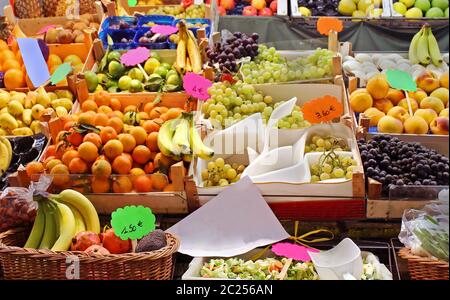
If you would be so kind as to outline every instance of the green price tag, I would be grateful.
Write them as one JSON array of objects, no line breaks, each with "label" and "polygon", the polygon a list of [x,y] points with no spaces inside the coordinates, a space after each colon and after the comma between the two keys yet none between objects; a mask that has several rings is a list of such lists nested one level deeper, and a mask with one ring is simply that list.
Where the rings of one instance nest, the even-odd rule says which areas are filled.
[{"label": "green price tag", "polygon": [[60,82],[66,78],[68,74],[72,71],[72,68],[70,64],[68,63],[63,63],[55,70],[50,79],[52,84],[56,84]]},{"label": "green price tag", "polygon": [[128,5],[129,7],[133,7],[136,6],[138,1],[136,0],[128,0]]},{"label": "green price tag", "polygon": [[155,230],[155,217],[150,208],[148,208],[141,206],[125,206],[127,207],[120,208],[113,212],[112,215],[111,224],[114,230],[114,233],[118,236],[123,240],[131,239],[136,240],[141,238],[145,236],[151,232]]},{"label": "green price tag", "polygon": [[417,91],[417,85],[415,81],[413,79],[408,73],[398,70],[387,70],[386,74],[387,76],[387,80],[390,86],[395,89],[413,92]]}]

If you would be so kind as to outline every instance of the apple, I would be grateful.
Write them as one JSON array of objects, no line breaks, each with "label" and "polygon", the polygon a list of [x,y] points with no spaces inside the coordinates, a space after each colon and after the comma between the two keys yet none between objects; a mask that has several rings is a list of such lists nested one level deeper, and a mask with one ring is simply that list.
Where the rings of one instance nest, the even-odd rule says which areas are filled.
[{"label": "apple", "polygon": [[275,15],[277,12],[277,1],[279,0],[273,0],[270,4],[270,8]]},{"label": "apple", "polygon": [[252,0],[251,3],[251,7],[252,5],[255,9],[260,10],[266,7],[266,1],[264,0]]},{"label": "apple", "polygon": [[259,9],[258,15],[261,16],[272,16],[273,14],[271,9],[266,7],[267,8],[264,8],[260,10]]},{"label": "apple", "polygon": [[225,8],[221,7],[223,6],[218,6],[218,12],[219,16],[224,16],[226,15],[226,11]]},{"label": "apple", "polygon": [[243,16],[257,16],[258,11],[252,6],[246,6],[245,8],[244,6],[243,12]]},{"label": "apple", "polygon": [[235,4],[234,0],[220,0],[220,5],[218,5],[222,7],[226,10],[230,10],[234,9],[235,5]]}]

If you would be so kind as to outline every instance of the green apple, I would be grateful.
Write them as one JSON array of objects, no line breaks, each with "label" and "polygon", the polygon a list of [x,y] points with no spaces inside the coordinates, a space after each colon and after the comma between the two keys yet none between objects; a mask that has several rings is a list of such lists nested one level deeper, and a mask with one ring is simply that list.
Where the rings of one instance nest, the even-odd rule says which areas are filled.
[{"label": "green apple", "polygon": [[118,84],[118,86],[120,90],[125,91],[130,90],[131,82],[132,82],[132,78],[129,76],[123,76],[119,79]]},{"label": "green apple", "polygon": [[130,92],[134,93],[137,92],[142,92],[143,90],[143,84],[138,80],[134,79],[131,81],[130,88]]},{"label": "green apple", "polygon": [[407,8],[409,8],[413,6],[415,4],[416,0],[400,0],[400,2],[404,4]]},{"label": "green apple", "polygon": [[397,2],[395,3],[394,3],[393,7],[396,12],[402,15],[406,15],[405,14],[407,10],[407,8],[405,4],[401,2]]},{"label": "green apple", "polygon": [[426,17],[429,18],[443,18],[444,16],[444,12],[438,7],[431,7],[426,13]]},{"label": "green apple", "polygon": [[422,10],[416,7],[412,7],[414,8],[410,8],[405,14],[405,17],[408,18],[421,18],[423,17],[423,13]]},{"label": "green apple", "polygon": [[147,60],[144,66],[144,70],[145,70],[147,74],[153,74],[156,69],[160,66],[160,62],[155,58],[152,57]]},{"label": "green apple", "polygon": [[154,73],[159,75],[163,78],[166,78],[167,72],[168,74],[168,69],[162,66],[160,66],[154,70]]},{"label": "green apple", "polygon": [[416,0],[415,4],[415,8],[416,7],[420,9],[424,12],[426,12],[430,9],[431,5],[430,1],[428,0]]},{"label": "green apple", "polygon": [[138,68],[134,68],[129,71],[128,76],[132,78],[132,79],[136,79],[142,82],[144,81],[144,75],[140,69]]},{"label": "green apple", "polygon": [[437,7],[441,9],[443,11],[445,11],[449,6],[449,1],[447,0],[432,0],[432,7]]}]

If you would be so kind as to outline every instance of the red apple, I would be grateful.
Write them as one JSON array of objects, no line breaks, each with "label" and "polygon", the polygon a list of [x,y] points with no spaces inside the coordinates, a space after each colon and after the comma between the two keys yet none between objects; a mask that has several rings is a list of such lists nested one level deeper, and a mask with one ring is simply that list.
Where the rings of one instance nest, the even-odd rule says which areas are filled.
[{"label": "red apple", "polygon": [[258,15],[261,16],[272,16],[273,14],[271,9],[269,8],[264,8],[260,10],[259,9]]},{"label": "red apple", "polygon": [[221,7],[223,6],[218,6],[218,12],[219,16],[224,16],[226,15],[226,11],[225,8]]},{"label": "red apple", "polygon": [[251,4],[255,9],[260,10],[266,7],[266,1],[264,0],[252,0],[251,3]]},{"label": "red apple", "polygon": [[243,12],[243,16],[257,16],[258,11],[252,6],[246,6],[245,8],[244,6]]},{"label": "red apple", "polygon": [[220,6],[224,8],[226,10],[230,10],[234,9],[235,5],[235,4],[234,0],[220,0]]},{"label": "red apple", "polygon": [[277,12],[277,0],[275,0],[270,3],[270,8],[275,15]]}]

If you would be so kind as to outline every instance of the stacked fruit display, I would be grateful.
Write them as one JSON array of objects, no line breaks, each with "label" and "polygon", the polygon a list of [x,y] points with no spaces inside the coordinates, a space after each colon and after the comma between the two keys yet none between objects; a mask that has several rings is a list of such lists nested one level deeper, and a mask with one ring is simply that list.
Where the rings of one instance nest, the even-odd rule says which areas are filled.
[{"label": "stacked fruit display", "polygon": [[[67,16],[67,12],[71,11],[71,7],[75,6],[75,1],[73,0],[62,1],[56,0],[16,0],[10,3],[13,3],[14,12],[17,17],[22,19],[33,18],[50,17],[61,16]],[[91,14],[96,14],[95,0],[78,0],[77,5],[78,13],[82,15],[90,13]]]},{"label": "stacked fruit display", "polygon": [[57,90],[54,92],[48,92],[42,87],[37,90],[26,93],[16,92],[9,92],[0,90],[0,136],[9,135],[21,136],[24,135],[32,135],[41,132],[40,120],[43,115],[55,115],[59,117],[67,116],[71,110],[73,105],[73,96],[71,92],[67,90]]},{"label": "stacked fruit display", "polygon": [[448,185],[449,175],[449,161],[447,157],[439,154],[434,150],[429,149],[418,143],[409,143],[401,141],[397,138],[385,135],[378,135],[368,141],[362,140],[358,141],[361,156],[367,176],[383,184],[382,192],[384,196],[388,196],[391,188],[395,186],[425,186]]},{"label": "stacked fruit display", "polygon": [[208,163],[207,168],[201,171],[201,177],[203,181],[203,187],[222,186],[227,186],[240,180],[241,175],[245,169],[245,165],[235,163],[231,164],[226,163],[223,158],[217,158],[216,160]]},{"label": "stacked fruit display", "polygon": [[300,80],[306,80],[328,78],[332,76],[333,72],[333,65],[332,60],[334,53],[326,49],[318,49],[308,56],[297,58],[293,60],[287,61],[280,56],[273,47],[268,49],[265,45],[259,45],[258,54],[252,62],[242,64],[241,72],[244,82],[254,84],[273,83],[286,82]]},{"label": "stacked fruit display", "polygon": [[403,16],[407,18],[420,18],[424,17],[429,18],[438,18],[449,17],[449,1],[447,0],[395,0],[393,4],[393,8],[396,13]]},{"label": "stacked fruit display", "polygon": [[350,97],[350,103],[354,112],[363,113],[366,117],[370,118],[370,126],[377,126],[378,132],[383,133],[391,133],[426,134],[430,132],[434,134],[448,134],[448,102],[449,98],[448,81],[448,73],[444,74],[438,79],[431,72],[425,72],[416,79],[418,90],[415,92],[411,92],[408,94],[413,115],[410,114],[408,102],[403,91],[396,90],[391,88],[383,75],[379,75],[369,80],[366,89],[360,89],[353,92]]},{"label": "stacked fruit display", "polygon": [[381,17],[384,11],[382,0],[332,0],[316,1],[298,0],[298,12],[303,16],[343,16],[351,16],[359,18],[369,17],[370,18],[374,18]]},{"label": "stacked fruit display", "polygon": [[180,74],[184,74],[186,72],[193,72],[197,74],[201,73],[203,69],[203,63],[198,43],[196,38],[191,30],[187,29],[185,22],[181,21],[177,25],[179,29],[178,36],[177,50],[177,54],[176,61],[174,65],[175,69],[177,69]]},{"label": "stacked fruit display", "polygon": [[277,0],[220,0],[219,2],[218,11],[219,15],[232,15],[255,16],[271,16],[277,14]]},{"label": "stacked fruit display", "polygon": [[50,28],[44,35],[44,39],[47,44],[62,44],[81,43],[85,43],[84,36],[84,31],[86,30],[94,32],[99,30],[100,24],[94,21],[93,15],[81,15],[78,22],[71,21],[67,21],[63,26],[54,28]]},{"label": "stacked fruit display", "polygon": [[136,67],[127,67],[121,63],[121,59],[122,53],[118,51],[111,51],[105,55],[96,74],[91,71],[86,71],[84,75],[89,92],[93,92],[105,90],[111,93],[122,92],[130,92],[132,93],[145,91],[156,92],[174,92],[182,89],[182,82],[179,74],[170,64],[164,63],[160,63],[161,59],[157,52],[152,51],[151,56],[143,65],[144,74],[140,68]]},{"label": "stacked fruit display", "polygon": [[170,5],[163,6],[159,6],[155,8],[148,9],[147,15],[171,15],[179,19],[186,19],[205,18],[206,14],[206,5],[203,4],[197,5],[194,4],[187,7],[180,5],[168,6]]}]

